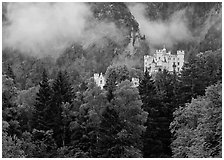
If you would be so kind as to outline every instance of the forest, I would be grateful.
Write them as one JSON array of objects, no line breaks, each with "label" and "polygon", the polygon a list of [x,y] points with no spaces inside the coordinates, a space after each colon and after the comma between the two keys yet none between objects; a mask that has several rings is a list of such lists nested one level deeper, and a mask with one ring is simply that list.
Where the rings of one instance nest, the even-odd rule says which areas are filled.
[{"label": "forest", "polygon": [[[76,33],[66,25],[77,27],[77,23],[73,24],[67,16],[63,17],[63,14],[71,16],[73,12],[66,12],[70,9],[67,5],[57,8],[59,4],[47,4],[41,7],[36,4],[20,5],[8,3],[2,3],[3,46],[2,51],[2,158],[9,158],[162,158],[222,158],[222,21],[221,17],[222,9],[221,3],[160,3],[156,2],[144,3],[92,3],[79,4],[79,8],[86,9],[83,14],[90,12],[87,16],[87,26]],[[169,72],[165,70],[160,71],[153,75],[143,71],[143,55],[152,55],[156,49],[160,49],[164,45],[173,52],[180,49],[185,51],[185,61],[181,72]],[[38,18],[40,12],[44,7],[51,11],[57,11],[63,20],[58,26],[57,30],[52,27],[45,29],[50,20],[44,21]],[[105,73],[106,83],[103,89],[97,86],[93,78],[93,73]],[[145,35],[145,39],[139,40],[138,45],[132,45],[132,51],[130,48],[132,31]],[[140,78],[139,87],[132,87],[131,81],[132,77]],[[68,42],[71,33],[77,36]],[[181,25],[180,31],[171,27]],[[31,19],[37,22],[24,25]],[[149,31],[144,29],[144,25],[149,26]],[[140,12],[144,6],[144,17]],[[62,38],[56,43],[53,39]],[[49,34],[41,33],[48,30]],[[44,13],[48,18],[48,12],[43,12]],[[57,23],[62,19],[55,19]],[[171,18],[181,16],[182,18]],[[20,6],[23,10],[18,10]],[[178,19],[178,23],[174,20]]]}]

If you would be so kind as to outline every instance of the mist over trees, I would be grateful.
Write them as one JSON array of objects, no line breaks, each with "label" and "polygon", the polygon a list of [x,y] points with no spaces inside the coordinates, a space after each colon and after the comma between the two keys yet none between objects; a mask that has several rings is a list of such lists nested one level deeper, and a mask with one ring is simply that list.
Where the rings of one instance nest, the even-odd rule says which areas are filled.
[{"label": "mist over trees", "polygon": [[[222,157],[222,54],[221,3],[111,3],[75,3],[71,5],[52,3],[45,3],[41,5],[21,3],[20,7],[15,3],[3,3],[2,17],[3,23],[2,78],[2,158],[122,158],[189,158]],[[149,75],[148,71],[143,72],[143,55],[152,55],[155,50],[164,46],[173,52],[180,49],[185,51],[185,61],[181,72],[169,72],[165,70],[160,71],[153,75]],[[106,78],[106,84],[103,89],[97,86],[93,78],[93,73],[103,73]],[[131,36],[132,32],[140,34],[140,38],[134,46],[130,45],[132,41]],[[36,24],[42,25],[42,31],[37,27],[32,30],[33,25],[28,20],[33,19],[32,15],[36,17]],[[133,87],[132,78],[139,78],[140,82],[138,87]],[[178,22],[184,26],[182,31],[174,32]],[[50,29],[48,22],[54,24],[56,20],[58,27]],[[74,22],[74,17],[80,23],[78,27]],[[144,29],[150,24],[150,32]],[[178,36],[187,33],[187,38]],[[55,17],[58,13],[60,13],[62,17]],[[45,19],[40,18],[45,12]],[[26,32],[27,27],[32,28]],[[27,21],[22,24],[22,19]],[[159,41],[165,37],[164,41]]]}]

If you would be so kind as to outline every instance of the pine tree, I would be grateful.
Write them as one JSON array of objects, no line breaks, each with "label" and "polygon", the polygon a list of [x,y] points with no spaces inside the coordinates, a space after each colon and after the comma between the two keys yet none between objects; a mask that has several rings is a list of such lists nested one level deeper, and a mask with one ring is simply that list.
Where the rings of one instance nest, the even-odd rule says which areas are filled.
[{"label": "pine tree", "polygon": [[[149,113],[148,116],[146,124],[145,124],[147,128],[146,127],[146,132],[144,133],[142,137],[143,141],[143,157],[155,157],[162,152],[161,146],[159,146],[158,141],[160,144],[160,141],[155,139],[157,139],[158,130],[157,132],[155,125],[160,125],[156,123],[155,118],[158,116],[157,111],[158,110],[157,108],[160,104],[160,102],[158,102],[158,99],[156,91],[155,83],[151,75],[150,76],[147,70],[146,71],[143,78],[140,82],[139,87],[139,93],[141,97],[141,99],[143,103],[142,108],[148,112]],[[155,154],[155,156],[152,155]]]},{"label": "pine tree", "polygon": [[175,107],[173,104],[173,100],[175,99],[174,92],[174,83],[176,85],[175,74],[170,74],[165,70],[157,73],[154,80],[152,80],[152,77],[146,72],[143,79],[140,83],[139,90],[142,99],[143,105],[142,107],[149,113],[146,125],[147,127],[146,131],[143,137],[144,146],[143,149],[143,156],[149,158],[167,157],[171,157],[171,150],[170,146],[171,140],[171,134],[169,130],[169,125],[172,120],[172,113]]},{"label": "pine tree", "polygon": [[[74,97],[73,96],[73,89],[69,81],[69,78],[66,72],[59,71],[56,79],[54,80],[52,88],[52,94],[50,104],[47,110],[48,117],[49,116],[47,121],[48,125],[54,132],[53,136],[58,146],[59,147],[63,146],[69,143],[70,139],[69,141],[70,134],[69,131],[68,126],[64,126],[62,114],[63,111],[62,108],[63,103],[67,103],[71,104]],[[63,137],[64,134],[65,136],[65,127],[66,129],[66,137]]]},{"label": "pine tree", "polygon": [[192,52],[189,57],[188,62],[185,62],[179,78],[180,85],[179,86],[178,93],[178,97],[177,98],[179,102],[178,102],[182,107],[186,103],[190,103],[191,99],[195,98],[199,95],[201,96],[205,95],[205,88],[213,84],[222,79],[221,74],[220,76],[222,63],[221,65],[222,58],[222,54],[220,50],[215,51],[217,52],[208,52],[195,55],[197,51],[192,51]]},{"label": "pine tree", "polygon": [[119,120],[119,116],[117,112],[112,108],[108,106],[107,106],[103,113],[102,114],[102,118],[99,129],[99,135],[98,146],[98,151],[99,157],[107,157],[113,158],[111,157],[117,158],[121,156],[124,151],[123,152],[122,142],[119,138],[118,134],[122,129],[122,125],[120,121]]},{"label": "pine tree", "polygon": [[155,98],[156,94],[156,90],[154,82],[154,79],[153,81],[151,74],[150,76],[148,70],[146,70],[145,74],[144,72],[144,76],[143,78],[140,82],[139,87],[139,92],[141,99],[143,103],[142,107],[145,111],[149,111],[148,110],[150,106],[154,106],[156,102]]},{"label": "pine tree", "polygon": [[35,110],[32,122],[33,127],[31,128],[34,128],[38,130],[45,130],[49,129],[46,124],[46,119],[48,118],[45,111],[49,106],[49,105],[51,98],[51,89],[48,82],[48,78],[45,68],[42,74],[42,81],[39,83],[40,87],[39,91],[36,96],[36,102],[34,106],[35,106]]},{"label": "pine tree", "polygon": [[64,73],[61,71],[59,71],[59,72],[56,79],[53,84],[52,88],[53,92],[52,99],[52,103],[53,103],[58,106],[59,106],[63,103],[61,102],[67,103],[65,102],[71,103],[73,98],[74,98],[73,95],[73,89],[70,83],[69,77],[66,71]]}]

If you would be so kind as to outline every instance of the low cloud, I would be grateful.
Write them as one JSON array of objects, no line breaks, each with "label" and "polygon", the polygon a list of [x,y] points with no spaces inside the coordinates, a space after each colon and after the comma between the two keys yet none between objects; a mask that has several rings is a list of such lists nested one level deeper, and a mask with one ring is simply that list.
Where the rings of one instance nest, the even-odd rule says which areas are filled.
[{"label": "low cloud", "polygon": [[140,32],[146,36],[147,40],[149,40],[149,44],[154,47],[155,46],[161,46],[165,45],[169,47],[171,47],[176,43],[185,41],[184,42],[192,40],[193,38],[191,31],[188,29],[187,25],[187,21],[185,17],[185,10],[180,10],[175,12],[167,21],[163,21],[159,20],[153,21],[146,17],[145,12],[146,6],[138,3],[138,4],[128,6],[131,12],[134,16],[139,24]]},{"label": "low cloud", "polygon": [[98,22],[95,20],[92,12],[89,5],[85,3],[9,3],[7,6],[7,23],[3,25],[3,48],[8,47],[18,50],[24,53],[40,57],[44,56],[49,55],[56,57],[63,52],[64,49],[68,47],[74,43],[80,43],[85,48],[94,44],[99,45],[100,48],[105,42],[106,37],[111,39],[118,43],[122,40],[121,34],[119,30],[114,23]]}]

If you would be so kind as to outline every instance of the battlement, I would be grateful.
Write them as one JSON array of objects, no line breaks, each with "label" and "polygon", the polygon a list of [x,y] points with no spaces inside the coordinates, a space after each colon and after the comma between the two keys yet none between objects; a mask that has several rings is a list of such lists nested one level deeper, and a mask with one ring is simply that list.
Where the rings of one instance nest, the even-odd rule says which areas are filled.
[{"label": "battlement", "polygon": [[99,78],[99,74],[98,73],[94,73],[94,79],[97,78]]},{"label": "battlement", "polygon": [[153,56],[148,55],[144,55],[144,60],[147,60],[151,58]]},{"label": "battlement", "polygon": [[154,52],[158,53],[162,53],[162,50],[157,50]]},{"label": "battlement", "polygon": [[[144,73],[147,69],[150,75],[151,74],[155,73],[164,69],[169,70],[167,71],[172,72],[175,70],[176,72],[180,72],[182,69],[183,64],[184,66],[184,54],[185,54],[183,50],[177,50],[177,54],[171,54],[171,51],[166,51],[165,47],[161,50],[156,50],[154,55],[144,55]],[[106,83],[106,79],[103,75],[101,72],[101,74],[95,73],[94,76],[94,80],[97,86],[99,86],[102,90]],[[139,85],[139,79],[137,78],[133,78],[131,79],[132,87],[138,87]]]},{"label": "battlement", "polygon": [[177,50],[177,55],[184,55],[185,54],[183,50]]},{"label": "battlement", "polygon": [[[144,56],[144,73],[147,69],[148,70],[150,74],[158,71],[161,70],[165,69],[173,73],[174,69],[178,72],[182,70],[181,69],[184,63],[184,54],[185,54],[183,50],[179,50],[178,49],[177,54],[171,54],[171,51],[167,51],[164,45],[164,48],[160,50],[156,50],[154,54],[152,56],[146,55],[148,56]],[[172,67],[175,66],[176,66],[176,68]]]},{"label": "battlement", "polygon": [[165,54],[166,52],[166,50],[162,49],[164,50],[156,50],[155,53],[158,54]]}]

